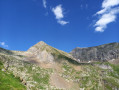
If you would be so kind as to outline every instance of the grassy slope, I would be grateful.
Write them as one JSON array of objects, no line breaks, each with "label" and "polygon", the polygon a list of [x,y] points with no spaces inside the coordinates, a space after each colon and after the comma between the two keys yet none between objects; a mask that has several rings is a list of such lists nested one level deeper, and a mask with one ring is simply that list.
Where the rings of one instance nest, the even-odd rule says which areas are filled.
[{"label": "grassy slope", "polygon": [[4,68],[1,62],[0,63],[0,90],[12,90],[10,89],[15,90],[26,90],[26,88],[21,82],[19,78],[13,77],[15,76],[11,73],[7,71],[2,71],[3,67]]},{"label": "grassy slope", "polygon": [[[1,56],[3,60],[1,61],[4,61],[4,64],[9,61],[10,65],[9,63],[9,66],[8,70],[10,71],[16,76],[21,77],[19,78],[23,79],[24,83],[26,83],[26,86],[30,89],[45,89],[49,87],[50,89],[49,84],[49,74],[53,71],[50,69],[45,69],[41,68],[38,66],[34,64],[27,62],[22,61],[17,59],[12,56],[6,55],[7,56],[3,55],[0,55]],[[15,63],[12,63],[13,61]],[[3,81],[7,82],[4,80],[3,80]],[[6,76],[5,78],[7,78]]]},{"label": "grassy slope", "polygon": [[[75,83],[78,83],[80,88],[84,88],[84,90],[114,90],[111,88],[118,88],[119,90],[119,68],[118,64],[117,66],[109,64],[110,63],[102,63],[107,65],[108,64],[112,67],[112,71],[111,71],[107,69],[103,69],[96,66],[88,65],[83,65],[81,66],[82,70],[80,71],[76,71],[73,67],[68,64],[65,63],[62,68],[63,68],[63,70],[62,77],[63,77],[68,80],[70,81],[71,80],[75,81]],[[101,63],[97,63],[97,65],[99,64]]]}]

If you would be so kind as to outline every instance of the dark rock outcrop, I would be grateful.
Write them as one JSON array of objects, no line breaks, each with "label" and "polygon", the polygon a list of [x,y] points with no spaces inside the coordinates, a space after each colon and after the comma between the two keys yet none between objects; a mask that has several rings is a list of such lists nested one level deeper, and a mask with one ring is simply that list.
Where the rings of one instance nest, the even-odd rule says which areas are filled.
[{"label": "dark rock outcrop", "polygon": [[96,61],[100,61],[111,60],[118,59],[119,57],[119,43],[108,43],[110,44],[106,44],[98,46],[85,48],[78,48],[80,47],[76,48],[69,53],[72,54],[74,58],[79,59],[81,61],[92,61],[90,60]]}]

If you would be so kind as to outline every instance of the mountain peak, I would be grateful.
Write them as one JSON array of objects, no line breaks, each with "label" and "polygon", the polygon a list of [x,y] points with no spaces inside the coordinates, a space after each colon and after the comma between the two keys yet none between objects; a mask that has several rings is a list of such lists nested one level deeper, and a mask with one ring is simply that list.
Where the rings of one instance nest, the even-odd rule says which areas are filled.
[{"label": "mountain peak", "polygon": [[30,51],[34,52],[40,50],[41,51],[47,47],[48,46],[50,46],[45,43],[46,42],[41,41],[39,42],[28,49],[28,51],[32,52]]},{"label": "mountain peak", "polygon": [[48,46],[48,44],[47,44],[43,41],[41,41],[37,43],[33,46],[31,47],[36,47],[38,50],[38,48],[42,48],[46,46]]},{"label": "mountain peak", "polygon": [[37,45],[48,45],[43,41],[41,41],[36,44]]},{"label": "mountain peak", "polygon": [[29,51],[31,55],[32,53],[33,57],[35,54],[35,58],[36,56],[38,60],[39,59],[41,61],[52,62],[58,60],[60,60],[64,59],[64,60],[68,58],[68,60],[73,60],[74,61],[75,60],[71,55],[67,53],[57,49],[46,44],[45,42],[41,41],[39,42],[33,46],[29,49],[28,48],[28,53]]}]

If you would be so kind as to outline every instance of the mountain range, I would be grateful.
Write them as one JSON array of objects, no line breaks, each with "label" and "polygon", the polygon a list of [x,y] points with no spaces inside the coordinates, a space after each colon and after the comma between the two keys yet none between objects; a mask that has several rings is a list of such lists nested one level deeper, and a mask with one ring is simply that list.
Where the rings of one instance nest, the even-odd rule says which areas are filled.
[{"label": "mountain range", "polygon": [[67,90],[118,90],[119,88],[119,43],[111,43],[93,47],[83,48],[76,48],[69,53],[59,50],[46,44],[45,42],[41,41],[28,49],[27,51],[16,51],[8,50],[1,48],[0,49],[0,90],[12,90],[10,89],[17,90]]}]

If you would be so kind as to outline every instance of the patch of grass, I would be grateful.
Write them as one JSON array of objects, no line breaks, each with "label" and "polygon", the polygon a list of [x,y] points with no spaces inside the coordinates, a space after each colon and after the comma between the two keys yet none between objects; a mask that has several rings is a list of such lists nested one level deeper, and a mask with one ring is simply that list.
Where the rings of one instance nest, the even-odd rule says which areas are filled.
[{"label": "patch of grass", "polygon": [[108,73],[111,75],[111,76],[119,79],[119,65],[110,64],[113,69],[113,72]]},{"label": "patch of grass", "polygon": [[49,87],[49,77],[50,79],[49,73],[53,72],[52,71],[52,69],[45,69],[38,67],[40,66],[35,66],[34,64],[34,66],[31,64],[27,64],[29,63],[25,64],[25,67],[24,67],[27,72],[25,72],[31,76],[26,76],[28,77],[26,81],[32,81],[31,84],[34,85],[30,88],[33,90],[38,89],[40,89],[43,90],[41,89],[45,90],[48,85]]},{"label": "patch of grass", "polygon": [[[5,71],[0,70],[0,90],[26,90],[26,88],[21,82],[19,78],[14,77],[14,75],[12,73]],[[0,63],[0,67],[3,67],[1,61]]]},{"label": "patch of grass", "polygon": [[119,83],[118,83],[112,78],[104,78],[104,79],[107,83],[108,84],[112,86],[113,87],[118,87],[119,89]]},{"label": "patch of grass", "polygon": [[45,84],[47,84],[45,85],[49,84],[49,75],[48,74],[42,75],[40,73],[36,73],[38,74],[33,75],[33,80],[39,83],[40,85],[40,83]]},{"label": "patch of grass", "polygon": [[105,84],[105,88],[108,90],[112,90],[112,88],[109,84]]}]

